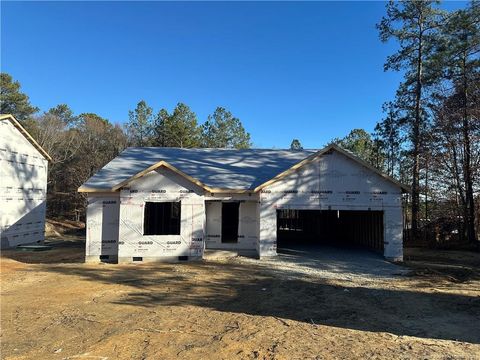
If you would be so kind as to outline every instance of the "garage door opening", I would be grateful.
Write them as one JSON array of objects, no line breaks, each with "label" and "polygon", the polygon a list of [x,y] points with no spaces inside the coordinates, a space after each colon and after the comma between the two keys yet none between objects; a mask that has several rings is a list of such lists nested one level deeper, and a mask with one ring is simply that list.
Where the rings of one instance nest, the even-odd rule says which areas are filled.
[{"label": "garage door opening", "polygon": [[383,211],[377,211],[311,210],[303,210],[283,209],[277,211],[277,244],[278,248],[299,245],[326,245],[344,247],[360,247],[383,252],[384,229],[383,228]]}]

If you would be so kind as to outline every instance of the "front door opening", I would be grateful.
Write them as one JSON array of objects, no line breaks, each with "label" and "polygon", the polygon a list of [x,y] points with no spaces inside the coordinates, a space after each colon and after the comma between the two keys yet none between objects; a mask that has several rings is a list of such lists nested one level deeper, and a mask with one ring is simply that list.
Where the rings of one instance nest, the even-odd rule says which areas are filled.
[{"label": "front door opening", "polygon": [[239,202],[223,202],[222,205],[222,226],[221,237],[222,243],[236,243],[238,240],[239,211]]}]

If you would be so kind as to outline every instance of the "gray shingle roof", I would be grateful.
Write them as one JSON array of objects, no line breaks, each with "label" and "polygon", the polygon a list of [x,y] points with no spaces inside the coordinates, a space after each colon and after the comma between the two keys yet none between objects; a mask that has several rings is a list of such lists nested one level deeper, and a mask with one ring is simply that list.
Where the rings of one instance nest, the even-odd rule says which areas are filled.
[{"label": "gray shingle roof", "polygon": [[241,150],[233,149],[194,149],[172,148],[146,147],[142,148],[128,148],[105,166],[78,189],[103,189],[108,190],[153,165],[163,160],[184,173],[198,180],[211,188],[252,190],[316,152],[318,150],[304,150],[250,149]]}]

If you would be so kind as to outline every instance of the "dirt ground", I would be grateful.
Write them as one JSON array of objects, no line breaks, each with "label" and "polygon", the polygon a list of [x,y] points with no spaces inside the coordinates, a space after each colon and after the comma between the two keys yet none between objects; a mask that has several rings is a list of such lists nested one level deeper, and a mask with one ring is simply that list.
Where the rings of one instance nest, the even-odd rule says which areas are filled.
[{"label": "dirt ground", "polygon": [[274,266],[264,266],[261,262],[239,258],[211,260],[200,263],[119,265],[83,263],[83,242],[77,238],[65,236],[66,241],[57,243],[53,250],[34,253],[3,251],[1,260],[1,359],[331,359],[369,358],[422,359],[480,359],[480,253],[406,249],[405,266],[411,272],[396,277],[371,279],[367,276],[345,279],[304,274],[292,274]]}]

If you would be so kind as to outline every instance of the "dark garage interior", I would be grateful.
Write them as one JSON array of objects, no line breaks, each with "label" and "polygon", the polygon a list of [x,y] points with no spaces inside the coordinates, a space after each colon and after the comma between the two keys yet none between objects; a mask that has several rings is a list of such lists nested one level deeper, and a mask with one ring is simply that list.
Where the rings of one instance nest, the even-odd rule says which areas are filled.
[{"label": "dark garage interior", "polygon": [[383,211],[317,210],[304,210],[282,209],[277,211],[277,245],[279,248],[300,245],[326,245],[342,247],[360,247],[383,252],[383,240],[384,236],[383,225]]}]

